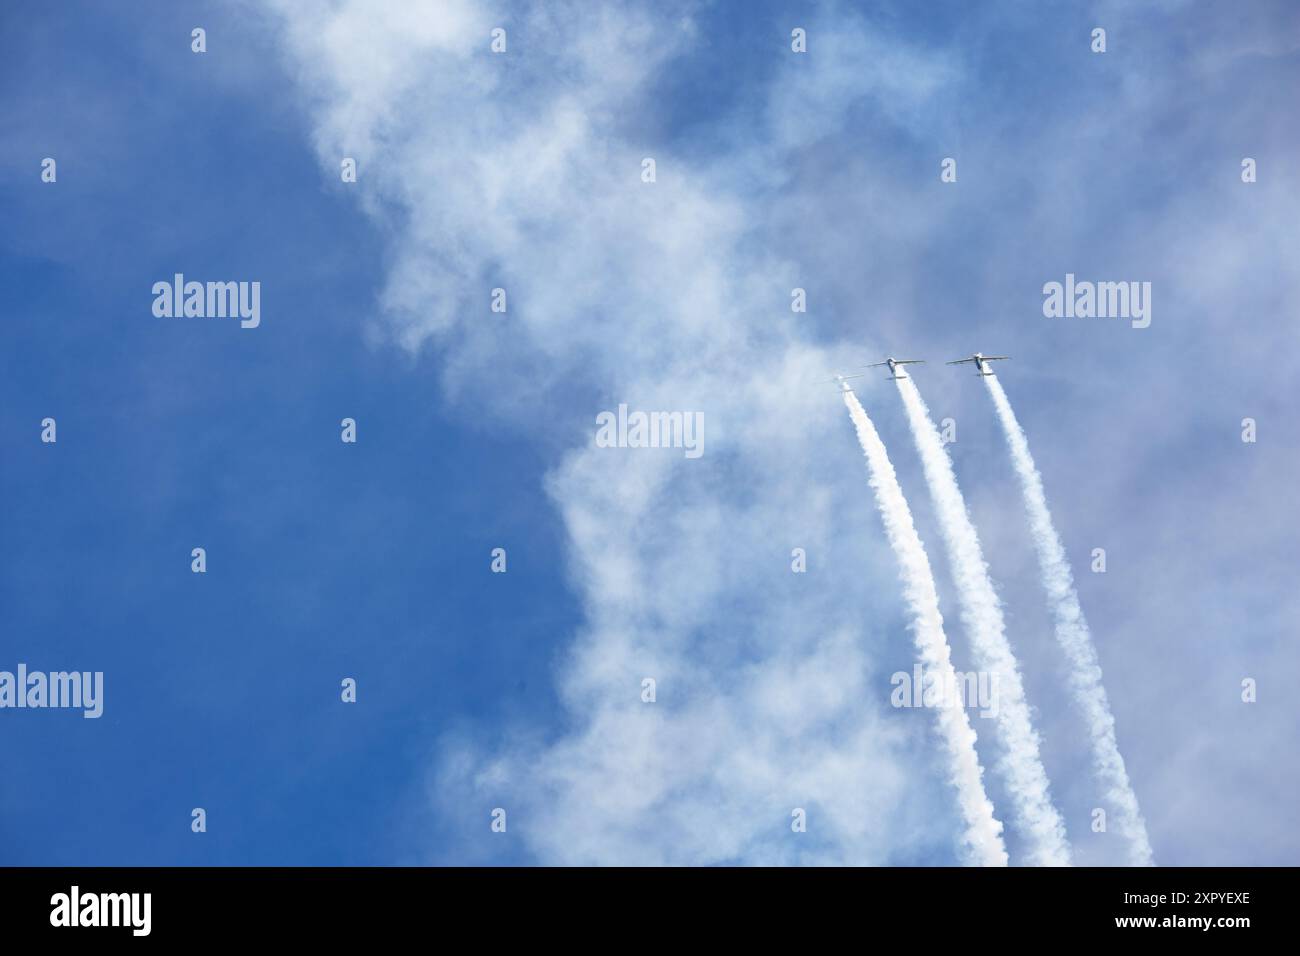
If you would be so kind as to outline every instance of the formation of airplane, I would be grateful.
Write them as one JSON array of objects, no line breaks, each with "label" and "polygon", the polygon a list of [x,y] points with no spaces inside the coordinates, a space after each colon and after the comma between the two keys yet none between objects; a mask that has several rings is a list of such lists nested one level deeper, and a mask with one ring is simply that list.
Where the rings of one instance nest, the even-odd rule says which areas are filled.
[{"label": "formation of airplane", "polygon": [[[990,376],[994,375],[987,363],[992,361],[1009,360],[1010,356],[990,356],[977,352],[968,357],[947,362],[948,366],[969,363],[974,363],[978,376]],[[907,375],[899,371],[900,366],[912,364],[924,364],[924,360],[900,359],[890,357],[881,362],[859,367],[857,368],[869,368],[888,367],[890,380],[907,379]],[[833,372],[831,378],[818,381],[838,383],[843,392],[851,392],[852,388],[847,384],[847,380],[862,377],[862,374],[846,374]]]}]

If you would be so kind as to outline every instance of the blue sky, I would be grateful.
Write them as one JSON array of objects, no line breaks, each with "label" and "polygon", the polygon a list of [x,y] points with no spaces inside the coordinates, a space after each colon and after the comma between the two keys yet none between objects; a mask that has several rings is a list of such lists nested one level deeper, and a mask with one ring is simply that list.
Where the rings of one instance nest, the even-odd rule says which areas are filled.
[{"label": "blue sky", "polygon": [[[843,406],[806,380],[894,353],[930,359],[915,378],[935,414],[958,422],[951,455],[1000,591],[1077,861],[1116,862],[1123,851],[1086,824],[1097,799],[1002,437],[978,381],[936,362],[978,350],[1014,355],[1001,377],[1028,433],[1096,640],[1124,754],[1161,864],[1295,863],[1296,710],[1295,469],[1297,134],[1285,107],[1300,78],[1297,13],[1287,5],[1040,5],[623,4],[597,17],[579,6],[298,5],[5,4],[0,38],[0,286],[4,292],[0,668],[104,670],[106,714],[1,710],[0,864],[775,863],[953,863],[956,820],[927,713],[890,709],[888,676],[913,660],[897,578]],[[924,481],[891,383],[870,379],[858,390],[892,454],[934,568],[957,664],[970,662]],[[703,458],[592,446],[596,413],[619,405],[703,410],[709,443]],[[153,317],[151,285],[173,275],[262,282],[262,325]],[[1065,277],[1152,282],[1153,324],[1043,317],[1041,287]],[[976,720],[991,798],[1008,821],[990,739]],[[790,807],[809,807],[809,833],[789,832]],[[339,157],[358,159],[359,182],[339,182]],[[789,573],[793,546],[809,550],[809,574]],[[507,27],[508,52],[491,55],[489,28]],[[1092,547],[1107,548],[1107,574],[1087,572]],[[1259,680],[1259,703],[1240,702],[1241,678]],[[208,573],[190,573],[190,549],[207,548]],[[338,700],[342,677],[358,679],[358,703]],[[489,811],[509,810],[507,834],[489,832]],[[339,442],[341,418],[358,420],[358,443]],[[190,833],[191,808],[208,810],[208,833]],[[789,51],[794,26],[808,29],[808,54]],[[510,293],[504,317],[486,305],[496,286]],[[492,548],[507,548],[509,572],[489,572]],[[1107,53],[1089,52],[1092,27],[1108,29]],[[58,444],[39,442],[44,417],[58,419]],[[939,161],[957,158],[958,182],[940,183]],[[645,675],[660,686],[653,708],[638,699]],[[642,157],[656,157],[658,182],[639,182]],[[808,289],[808,313],[790,313],[794,286]],[[208,53],[190,52],[192,27],[207,29]],[[1244,156],[1258,160],[1259,182],[1240,182]],[[58,183],[40,182],[45,156],[58,159]],[[1240,442],[1245,416],[1258,420],[1259,441]]]}]

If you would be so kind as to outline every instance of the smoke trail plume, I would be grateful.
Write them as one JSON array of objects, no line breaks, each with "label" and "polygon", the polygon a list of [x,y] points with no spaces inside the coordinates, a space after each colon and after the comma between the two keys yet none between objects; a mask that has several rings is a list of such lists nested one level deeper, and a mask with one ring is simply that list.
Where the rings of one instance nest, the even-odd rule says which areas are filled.
[{"label": "smoke trail plume", "polygon": [[1013,800],[1017,822],[1029,839],[1031,865],[1070,865],[1070,854],[1063,822],[1050,797],[1050,786],[1039,752],[1039,739],[1033,725],[1017,662],[1006,637],[1003,617],[975,529],[970,520],[948,454],[911,377],[899,379],[898,385],[934,503],[961,604],[962,621],[970,637],[978,668],[996,676],[998,683],[998,710],[996,721],[1005,753],[1000,765]]},{"label": "smoke trail plume", "polygon": [[[886,450],[866,412],[850,390],[843,395],[869,467],[871,484],[890,544],[898,560],[906,598],[912,617],[912,631],[922,669],[949,686],[956,686],[956,677],[951,661],[930,564]],[[963,706],[936,706],[940,735],[950,760],[949,779],[955,788],[965,829],[961,839],[963,856],[974,865],[1006,866],[1008,859],[1001,835],[1003,825],[994,816],[994,807],[984,791],[982,771],[975,746],[976,736]]]},{"label": "smoke trail plume", "polygon": [[1134,865],[1150,866],[1155,864],[1144,821],[1117,743],[1114,720],[1102,681],[1102,673],[1087,623],[1082,613],[1065,552],[1050,515],[1041,478],[1029,450],[1027,439],[996,376],[985,378],[1007,441],[1013,465],[1021,482],[1026,509],[1039,560],[1042,580],[1054,615],[1057,639],[1070,665],[1070,687],[1088,725],[1095,772],[1116,812],[1119,829],[1129,842],[1129,858]]}]

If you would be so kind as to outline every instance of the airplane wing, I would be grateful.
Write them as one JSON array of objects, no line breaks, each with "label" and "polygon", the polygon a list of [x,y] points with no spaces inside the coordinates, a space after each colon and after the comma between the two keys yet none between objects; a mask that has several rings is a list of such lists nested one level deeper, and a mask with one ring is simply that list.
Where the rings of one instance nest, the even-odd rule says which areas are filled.
[{"label": "airplane wing", "polygon": [[984,356],[984,361],[995,360],[1006,360],[1010,358],[1006,356]]},{"label": "airplane wing", "polygon": [[896,365],[915,364],[925,364],[924,360],[899,360],[895,362]]},{"label": "airplane wing", "polygon": [[876,363],[861,367],[863,368],[871,368],[887,366],[888,362],[882,362],[880,363]]},{"label": "airplane wing", "polygon": [[973,357],[952,361],[945,363],[950,365],[957,364],[970,363],[976,360]]},{"label": "airplane wing", "polygon": [[847,379],[857,379],[855,378],[866,377],[861,374],[837,376],[831,378],[815,380],[809,384],[835,383]]}]

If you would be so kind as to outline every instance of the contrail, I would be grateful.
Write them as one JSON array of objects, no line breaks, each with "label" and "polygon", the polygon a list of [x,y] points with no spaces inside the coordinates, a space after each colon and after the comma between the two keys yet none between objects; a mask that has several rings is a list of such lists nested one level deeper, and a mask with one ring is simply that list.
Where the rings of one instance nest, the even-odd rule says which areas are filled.
[{"label": "contrail", "polygon": [[970,521],[948,454],[911,377],[899,379],[898,385],[934,503],[962,608],[962,620],[971,639],[977,666],[998,680],[997,724],[1005,754],[1000,764],[1013,800],[1017,821],[1030,840],[1029,862],[1034,865],[1070,865],[1070,852],[1062,819],[1051,801],[1050,786],[1039,752],[1039,739],[1033,725],[1017,662],[1006,637],[1002,610],[987,569],[975,528]]},{"label": "contrail", "polygon": [[1056,637],[1070,664],[1070,687],[1089,727],[1095,772],[1117,813],[1119,831],[1129,840],[1129,857],[1133,865],[1154,866],[1154,860],[1144,821],[1117,743],[1114,720],[1102,681],[1101,667],[1081,607],[1061,540],[1054,527],[1046,501],[1041,476],[1030,453],[1027,438],[1016,417],[1004,390],[995,376],[987,376],[986,381],[1006,437],[1014,467],[1021,482],[1025,504],[1039,560],[1042,580],[1054,615]]},{"label": "contrail", "polygon": [[[923,671],[935,676],[945,687],[958,687],[944,630],[930,564],[885,447],[866,413],[853,392],[845,390],[844,398],[869,467],[870,480],[889,540],[899,562],[906,598],[913,618],[911,628]],[[1007,866],[1008,858],[1002,838],[1002,823],[995,818],[993,805],[985,793],[974,731],[963,706],[936,706],[940,734],[950,759],[949,780],[955,788],[965,829],[961,841],[964,856],[973,864],[984,866]]]}]

